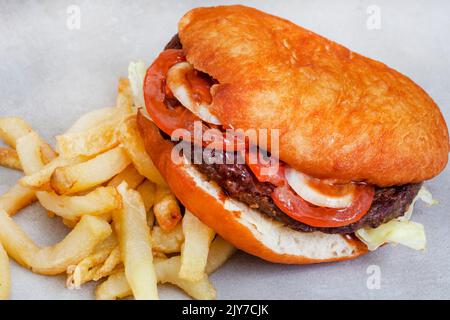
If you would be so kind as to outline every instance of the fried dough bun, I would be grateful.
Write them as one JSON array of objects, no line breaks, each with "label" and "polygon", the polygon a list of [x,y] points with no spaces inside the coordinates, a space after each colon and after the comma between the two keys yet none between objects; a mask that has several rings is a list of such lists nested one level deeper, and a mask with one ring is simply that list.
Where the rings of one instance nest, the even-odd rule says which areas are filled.
[{"label": "fried dough bun", "polygon": [[205,72],[220,82],[212,88],[213,101],[211,111],[224,125],[245,130],[255,128],[278,129],[280,134],[280,159],[294,168],[317,178],[331,178],[341,182],[362,181],[379,186],[399,185],[420,182],[431,178],[443,170],[448,160],[449,144],[448,130],[440,110],[427,93],[407,77],[379,62],[365,57],[288,21],[245,6],[223,6],[193,9],[179,21],[179,36],[188,60],[196,69]]},{"label": "fried dough bun", "polygon": [[357,239],[347,236],[336,234],[327,234],[319,232],[307,233],[295,231],[272,219],[240,202],[227,197],[216,183],[207,180],[190,164],[175,164],[170,157],[174,144],[169,140],[165,140],[161,135],[158,128],[139,111],[137,120],[139,129],[145,143],[146,151],[151,157],[156,166],[167,182],[170,188],[183,205],[230,243],[242,250],[265,260],[277,263],[294,264],[305,264],[345,260],[355,258],[367,252],[367,247]]}]

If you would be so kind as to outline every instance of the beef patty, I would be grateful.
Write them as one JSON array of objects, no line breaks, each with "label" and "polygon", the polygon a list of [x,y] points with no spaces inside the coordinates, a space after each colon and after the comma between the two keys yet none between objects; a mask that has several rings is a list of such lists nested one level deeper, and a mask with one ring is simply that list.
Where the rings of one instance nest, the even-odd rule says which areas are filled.
[{"label": "beef patty", "polygon": [[[242,202],[255,209],[283,223],[293,229],[304,232],[320,231],[326,233],[336,233],[343,234],[352,233],[360,228],[369,227],[374,228],[395,218],[402,216],[407,210],[421,187],[422,183],[383,188],[376,188],[374,199],[368,212],[358,221],[345,226],[328,228],[322,227],[314,227],[300,222],[293,219],[280,210],[275,204],[272,199],[271,194],[275,186],[266,182],[265,183],[259,182],[249,168],[244,164],[228,164],[224,161],[215,161],[222,163],[218,164],[206,159],[200,164],[193,164],[197,170],[205,175],[209,181],[213,181],[219,185],[227,196]],[[225,153],[216,153],[212,152],[211,156],[215,156],[216,159],[223,159]]]},{"label": "beef patty", "polygon": [[[361,228],[368,227],[374,228],[393,219],[401,216],[406,212],[419,190],[422,184],[412,184],[383,188],[376,188],[375,196],[370,209],[360,220],[346,226],[329,228],[319,227],[313,227],[295,220],[283,212],[276,206],[271,197],[271,194],[275,186],[269,183],[263,183],[259,182],[248,167],[244,164],[228,164],[224,161],[219,164],[208,164],[213,161],[203,161],[202,164],[194,164],[194,166],[210,180],[216,182],[228,196],[244,203],[295,230],[306,232],[320,231],[326,233],[336,233],[343,234],[352,233]],[[181,49],[182,47],[178,35],[175,35],[166,46],[165,49]],[[215,155],[216,158],[225,156],[225,153]]]}]

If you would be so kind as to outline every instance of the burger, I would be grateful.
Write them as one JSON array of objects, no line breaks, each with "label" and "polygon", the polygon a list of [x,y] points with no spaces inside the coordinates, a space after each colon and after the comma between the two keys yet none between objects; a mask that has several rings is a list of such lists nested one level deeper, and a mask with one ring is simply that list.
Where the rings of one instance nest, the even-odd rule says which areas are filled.
[{"label": "burger", "polygon": [[271,262],[294,264],[316,263],[352,259],[388,243],[400,243],[415,249],[423,249],[425,245],[424,226],[410,220],[414,202],[419,198],[431,204],[432,196],[421,184],[442,171],[448,161],[449,139],[446,123],[438,107],[426,92],[406,76],[377,61],[368,58],[288,21],[245,6],[220,6],[194,9],[181,17],[176,34],[139,80],[132,79],[132,88],[142,107],[138,114],[138,125],[149,155],[182,205],[237,248]]}]

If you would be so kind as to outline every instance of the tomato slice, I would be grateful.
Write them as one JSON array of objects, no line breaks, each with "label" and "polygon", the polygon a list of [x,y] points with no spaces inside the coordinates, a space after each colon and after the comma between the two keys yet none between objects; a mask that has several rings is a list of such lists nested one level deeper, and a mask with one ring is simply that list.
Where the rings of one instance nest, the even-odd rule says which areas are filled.
[{"label": "tomato slice", "polygon": [[162,52],[148,69],[144,81],[144,97],[147,110],[152,119],[159,128],[170,136],[176,129],[183,128],[188,130],[193,129],[194,121],[199,120],[192,112],[178,103],[169,107],[166,103],[166,96],[168,96],[165,83],[167,73],[170,68],[177,63],[185,61],[185,55],[182,50],[174,49],[169,49]]},{"label": "tomato slice", "polygon": [[[249,148],[246,153],[246,163],[256,177],[259,182],[268,182],[276,186],[271,196],[275,204],[285,213],[292,218],[311,226],[320,227],[338,227],[347,225],[357,221],[363,217],[371,207],[374,195],[374,187],[367,185],[356,185],[353,201],[351,206],[339,209],[316,206],[308,202],[295,193],[288,185],[285,176],[285,166],[281,161],[278,165],[277,171],[269,175],[263,170],[270,168],[270,163],[262,163],[260,160],[262,156],[259,151],[252,157],[253,163],[250,159],[250,155],[253,151]],[[256,158],[256,163],[253,162]]]},{"label": "tomato slice", "polygon": [[[202,136],[206,130],[216,127],[205,123],[193,113],[174,99],[172,94],[166,85],[166,78],[168,70],[175,64],[186,60],[184,52],[178,49],[168,49],[163,51],[148,69],[144,81],[144,97],[147,111],[159,129],[169,135],[178,129],[185,129],[191,133],[191,142],[194,142],[194,124],[197,120],[201,124]],[[196,71],[188,74],[187,79],[191,85],[194,99],[208,103],[211,102],[210,88],[211,84],[199,75],[199,72]],[[223,146],[223,149],[230,150],[241,150],[245,145],[235,137],[229,138],[220,132],[209,131],[210,135],[208,140],[202,139],[204,147],[212,147]]]},{"label": "tomato slice", "polygon": [[318,207],[306,201],[292,191],[288,185],[284,185],[276,187],[272,194],[272,198],[277,206],[285,213],[292,218],[308,225],[316,227],[339,227],[348,225],[361,219],[367,212],[371,206],[375,192],[373,187],[368,185],[357,185],[355,192],[353,201],[351,206],[340,209]]},{"label": "tomato slice", "polygon": [[[267,163],[263,163],[260,161],[262,156],[258,149],[258,151],[252,151],[249,147],[245,155],[246,163],[256,177],[260,182],[268,182],[276,186],[281,186],[285,184],[285,169],[283,164],[278,160],[278,166],[274,167],[269,164],[273,161]],[[267,174],[267,171],[273,171],[276,170],[276,172],[269,172],[272,174]],[[255,160],[257,160],[255,164]]]}]

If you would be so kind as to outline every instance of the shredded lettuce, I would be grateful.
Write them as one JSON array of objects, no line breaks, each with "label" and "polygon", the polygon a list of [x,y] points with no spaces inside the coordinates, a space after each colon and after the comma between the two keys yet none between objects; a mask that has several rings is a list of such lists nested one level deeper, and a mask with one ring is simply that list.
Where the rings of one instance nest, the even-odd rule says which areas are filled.
[{"label": "shredded lettuce", "polygon": [[424,228],[422,224],[410,221],[405,221],[393,220],[374,229],[372,228],[366,228],[358,230],[356,234],[367,246],[369,250],[375,250],[384,243],[401,244],[416,250],[423,250],[426,246],[426,240]]},{"label": "shredded lettuce", "polygon": [[408,209],[402,217],[395,219],[376,228],[364,228],[356,231],[356,235],[360,240],[366,244],[369,250],[374,250],[376,249],[385,243],[397,244],[401,244],[416,250],[424,250],[426,246],[426,240],[425,231],[423,225],[409,220],[412,214],[415,202],[420,199],[430,206],[438,203],[432,196],[430,192],[424,187],[422,187]]},{"label": "shredded lettuce", "polygon": [[128,78],[130,82],[130,85],[133,97],[134,103],[138,107],[142,107],[145,105],[143,91],[143,85],[146,72],[146,65],[144,61],[140,60],[134,62],[130,62],[128,68]]}]

